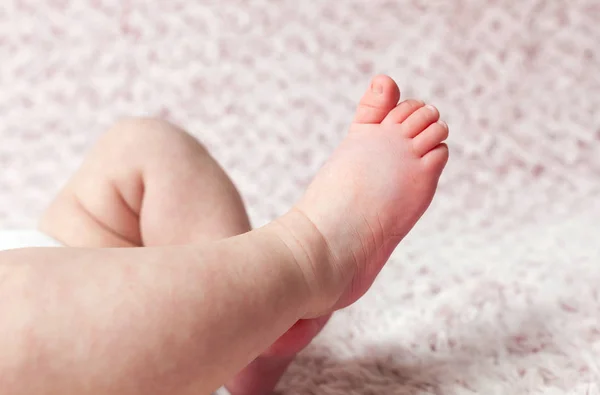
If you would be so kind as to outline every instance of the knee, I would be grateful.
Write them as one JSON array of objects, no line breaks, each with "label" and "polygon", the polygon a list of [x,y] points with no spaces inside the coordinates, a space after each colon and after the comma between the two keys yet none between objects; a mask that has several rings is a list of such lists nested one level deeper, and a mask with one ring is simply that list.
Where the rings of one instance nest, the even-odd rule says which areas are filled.
[{"label": "knee", "polygon": [[206,148],[193,136],[182,128],[164,120],[139,117],[141,118],[127,118],[117,121],[101,138],[98,145],[115,153],[133,155],[141,154],[148,155],[154,154],[179,156],[191,154],[196,155],[208,155]]}]

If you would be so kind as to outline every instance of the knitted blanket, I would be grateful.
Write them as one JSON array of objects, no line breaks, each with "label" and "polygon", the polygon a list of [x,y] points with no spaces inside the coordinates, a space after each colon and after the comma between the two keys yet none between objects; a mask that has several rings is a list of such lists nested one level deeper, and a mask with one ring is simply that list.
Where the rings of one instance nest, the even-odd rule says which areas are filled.
[{"label": "knitted blanket", "polygon": [[77,0],[3,0],[0,11],[0,227],[33,227],[38,215],[104,129],[121,116],[154,115],[178,123],[200,138],[229,172],[243,195],[255,226],[283,213],[301,194],[311,178],[345,134],[356,103],[374,73],[386,73],[397,79],[405,97],[421,98],[435,104],[451,127],[451,158],[432,207],[397,250],[370,292],[357,305],[336,314],[325,330],[288,371],[278,389],[283,394],[600,394],[600,3],[596,0],[475,0],[213,1]]}]

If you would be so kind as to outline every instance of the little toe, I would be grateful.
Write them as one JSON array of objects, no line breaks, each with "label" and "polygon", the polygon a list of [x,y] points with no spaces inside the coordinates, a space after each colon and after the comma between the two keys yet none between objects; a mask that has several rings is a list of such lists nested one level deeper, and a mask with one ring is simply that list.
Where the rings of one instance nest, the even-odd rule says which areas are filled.
[{"label": "little toe", "polygon": [[407,118],[417,110],[424,106],[426,104],[419,100],[408,99],[402,102],[392,109],[382,122],[382,124],[396,124],[404,122]]},{"label": "little toe", "polygon": [[449,158],[449,151],[448,147],[445,143],[441,143],[431,150],[424,155],[422,159],[424,167],[430,172],[438,177],[440,176]]},{"label": "little toe", "polygon": [[394,80],[387,76],[383,75],[379,75],[374,77],[369,88],[360,101],[354,119],[354,123],[380,123],[396,105],[400,97],[400,92],[398,87]]},{"label": "little toe", "polygon": [[428,105],[423,106],[425,107],[420,108],[413,113],[401,124],[403,132],[406,137],[412,138],[416,136],[438,120],[440,115],[438,110],[434,106]]},{"label": "little toe", "polygon": [[443,121],[439,121],[432,124],[419,134],[412,139],[414,153],[415,152],[418,156],[423,156],[436,147],[448,138],[449,132],[447,124]]}]

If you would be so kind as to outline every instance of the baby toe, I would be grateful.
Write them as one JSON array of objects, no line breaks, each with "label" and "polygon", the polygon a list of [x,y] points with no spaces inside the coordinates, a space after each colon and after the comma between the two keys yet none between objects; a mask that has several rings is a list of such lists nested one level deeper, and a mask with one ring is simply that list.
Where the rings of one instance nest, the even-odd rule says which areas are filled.
[{"label": "baby toe", "polygon": [[395,107],[386,117],[382,122],[382,124],[398,124],[403,122],[411,115],[416,111],[421,108],[426,104],[418,100],[410,99],[402,102]]},{"label": "baby toe", "polygon": [[380,123],[397,104],[400,97],[400,92],[398,87],[394,80],[387,76],[383,75],[374,77],[369,88],[365,93],[359,103],[353,123],[365,124]]},{"label": "baby toe", "polygon": [[402,124],[402,132],[406,138],[414,138],[439,119],[440,113],[434,106],[426,105],[420,108],[410,115]]},{"label": "baby toe", "polygon": [[425,154],[422,158],[423,165],[426,170],[433,176],[439,178],[449,158],[449,151],[448,147],[445,143],[441,143],[435,147]]},{"label": "baby toe", "polygon": [[422,157],[448,138],[449,132],[447,124],[443,121],[439,121],[429,126],[422,132],[415,136],[412,141],[414,151],[417,155]]}]

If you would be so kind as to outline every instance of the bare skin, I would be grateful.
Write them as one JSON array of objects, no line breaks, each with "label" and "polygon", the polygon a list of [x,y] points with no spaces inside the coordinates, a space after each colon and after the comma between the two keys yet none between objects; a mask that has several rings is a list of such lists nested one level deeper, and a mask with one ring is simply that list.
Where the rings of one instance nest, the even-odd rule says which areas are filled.
[{"label": "bare skin", "polygon": [[[238,192],[230,179],[202,145],[186,132],[164,121],[148,119],[130,119],[118,123],[105,134],[91,151],[80,168],[47,209],[40,221],[40,229],[68,246],[106,248],[198,244],[243,234],[251,230],[248,217]],[[279,340],[227,382],[227,387],[233,395],[248,395],[267,394],[272,390],[296,353],[306,346],[319,332],[328,320],[329,314],[315,319],[298,321]]]},{"label": "bare skin", "polygon": [[[1,291],[12,298],[7,313],[21,318],[2,328],[2,339],[13,339],[8,352],[0,361],[0,380],[16,393],[37,392],[26,379],[31,360],[41,361],[35,368],[43,373],[45,393],[186,393],[191,390],[206,394],[255,358],[299,319],[318,319],[356,300],[366,291],[396,245],[403,238],[428,206],[449,153],[442,143],[449,132],[434,108],[423,107],[423,103],[408,101],[397,106],[397,86],[386,77],[378,77],[373,84],[373,90],[365,95],[347,139],[317,176],[302,200],[287,214],[263,228],[217,242],[204,241],[190,246],[116,250],[104,249],[19,250],[0,254],[0,277],[5,278]],[[117,233],[135,241],[135,232],[124,225]],[[147,241],[142,214],[138,223],[140,241]],[[68,348],[75,334],[96,334],[81,337],[75,350]],[[70,324],[75,316],[87,331],[75,331]],[[92,310],[80,305],[84,302],[103,301]],[[133,274],[135,281],[113,281]],[[78,297],[65,299],[65,290]],[[43,295],[44,307],[37,299],[33,295]],[[100,335],[118,333],[107,340]],[[152,350],[163,350],[158,359]],[[91,241],[98,242],[96,236],[86,235]],[[113,279],[98,286],[98,280]],[[144,311],[143,320],[135,319]],[[49,276],[59,283],[46,281]]]},{"label": "bare skin", "polygon": [[[290,250],[291,236],[285,235],[287,227],[276,223],[240,236],[200,246],[157,247],[118,249],[35,248],[0,252],[0,296],[4,302],[0,307],[0,316],[7,317],[0,326],[0,385],[5,394],[207,394],[217,388],[254,359],[298,320],[322,304],[312,300],[317,295],[307,280],[307,264],[297,261],[299,253]],[[278,221],[294,223],[293,227],[299,227],[298,218],[287,217]],[[312,228],[304,224],[305,231]]]}]

